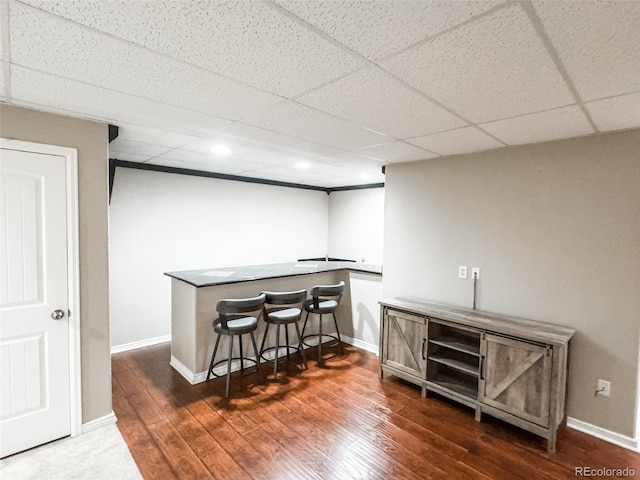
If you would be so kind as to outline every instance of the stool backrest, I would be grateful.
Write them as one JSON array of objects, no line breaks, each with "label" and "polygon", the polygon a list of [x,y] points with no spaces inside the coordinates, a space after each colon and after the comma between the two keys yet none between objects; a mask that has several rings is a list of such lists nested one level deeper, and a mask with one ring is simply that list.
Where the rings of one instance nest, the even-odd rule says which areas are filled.
[{"label": "stool backrest", "polygon": [[294,291],[288,292],[275,292],[263,291],[262,293],[266,295],[265,304],[272,305],[284,305],[301,304],[306,300],[307,294],[306,288],[301,290]]},{"label": "stool backrest", "polygon": [[244,316],[249,313],[261,311],[267,296],[263,293],[256,297],[237,299],[223,299],[218,302],[216,308],[223,328],[227,328],[227,321]]},{"label": "stool backrest", "polygon": [[314,308],[319,308],[319,303],[326,300],[332,299],[339,303],[344,291],[345,282],[342,281],[335,285],[320,285],[312,287],[310,291],[313,300],[313,304]]}]

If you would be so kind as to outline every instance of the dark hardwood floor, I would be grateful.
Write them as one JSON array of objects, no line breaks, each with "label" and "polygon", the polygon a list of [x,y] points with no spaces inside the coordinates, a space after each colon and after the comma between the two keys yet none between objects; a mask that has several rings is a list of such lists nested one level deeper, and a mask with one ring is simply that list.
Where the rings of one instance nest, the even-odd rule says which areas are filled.
[{"label": "dark hardwood floor", "polygon": [[[509,479],[575,478],[575,467],[608,468],[633,468],[640,479],[640,455],[568,428],[560,429],[556,454],[546,452],[544,440],[486,416],[481,423],[475,422],[473,411],[438,397],[422,398],[419,389],[393,378],[378,379],[378,357],[355,347],[345,345],[346,355],[329,360],[321,368],[311,359],[307,371],[299,371],[294,363],[275,381],[270,373],[265,384],[261,384],[257,375],[233,375],[230,400],[224,400],[224,378],[192,386],[169,366],[170,344],[161,345],[113,355],[113,401],[119,427],[144,478],[149,479],[314,479]],[[264,365],[265,376],[272,367]]]}]

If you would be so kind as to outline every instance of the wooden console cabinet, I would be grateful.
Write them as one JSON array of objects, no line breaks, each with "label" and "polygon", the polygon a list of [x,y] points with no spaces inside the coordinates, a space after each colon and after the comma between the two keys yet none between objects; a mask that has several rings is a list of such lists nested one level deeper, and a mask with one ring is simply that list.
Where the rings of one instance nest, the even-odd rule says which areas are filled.
[{"label": "wooden console cabinet", "polygon": [[570,328],[518,318],[486,313],[452,306],[431,303],[415,298],[398,298],[381,302],[380,377],[391,374],[421,386],[425,396],[432,391],[474,408],[477,421],[485,413],[546,438],[549,451],[555,451],[557,429],[564,422],[569,343],[576,331]]}]

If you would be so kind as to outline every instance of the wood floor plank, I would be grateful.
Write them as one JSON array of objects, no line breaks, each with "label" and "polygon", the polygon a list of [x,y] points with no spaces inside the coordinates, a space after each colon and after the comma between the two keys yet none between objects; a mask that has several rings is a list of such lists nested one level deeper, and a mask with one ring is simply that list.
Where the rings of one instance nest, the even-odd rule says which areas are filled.
[{"label": "wood floor plank", "polygon": [[149,433],[160,449],[178,478],[188,478],[201,480],[214,478],[212,474],[193,451],[185,440],[167,419],[166,422],[153,424],[148,426]]},{"label": "wood floor plank", "polygon": [[120,395],[113,398],[113,408],[118,418],[117,425],[125,441],[128,445],[134,459],[140,470],[145,478],[154,478],[173,479],[177,478],[165,457],[157,445],[152,439],[150,433],[143,422],[137,415],[125,396]]},{"label": "wood floor plank", "polygon": [[263,365],[268,381],[261,383],[258,375],[233,374],[231,397],[224,400],[224,378],[192,386],[169,366],[170,344],[164,344],[112,356],[113,388],[113,407],[118,419],[118,425],[145,479],[171,479],[214,478],[218,480],[413,480],[430,478],[453,480],[513,480],[521,478],[552,479],[575,478],[575,467],[640,469],[640,455],[567,428],[560,428],[556,454],[547,452],[545,440],[487,416],[482,422],[475,422],[473,411],[436,395],[423,399],[418,388],[394,377],[378,378],[378,357],[351,346],[345,346],[345,355],[328,359],[320,366],[314,359],[314,349],[309,350],[309,370],[300,370],[296,354],[280,365],[278,377],[273,377],[270,363]]}]

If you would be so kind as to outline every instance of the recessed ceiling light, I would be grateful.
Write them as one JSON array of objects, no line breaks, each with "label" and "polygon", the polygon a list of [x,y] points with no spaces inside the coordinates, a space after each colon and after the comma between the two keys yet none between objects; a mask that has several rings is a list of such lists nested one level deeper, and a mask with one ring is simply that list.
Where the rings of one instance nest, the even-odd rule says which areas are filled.
[{"label": "recessed ceiling light", "polygon": [[299,161],[295,164],[295,168],[304,169],[309,168],[310,164],[309,162],[305,161]]},{"label": "recessed ceiling light", "polygon": [[214,154],[222,156],[229,155],[231,151],[231,150],[228,146],[221,144],[216,144],[211,147],[211,152]]}]

